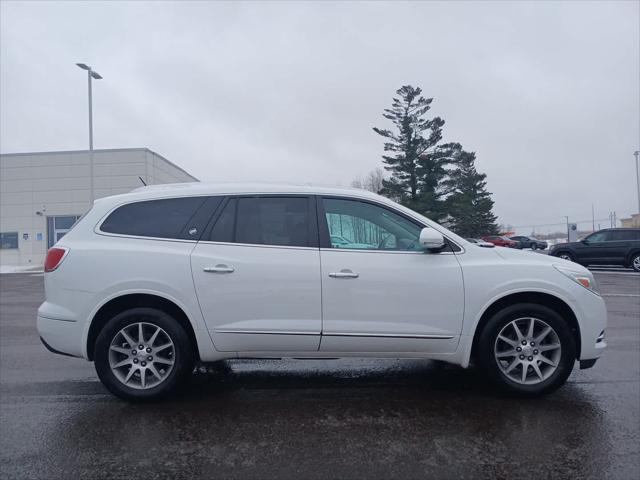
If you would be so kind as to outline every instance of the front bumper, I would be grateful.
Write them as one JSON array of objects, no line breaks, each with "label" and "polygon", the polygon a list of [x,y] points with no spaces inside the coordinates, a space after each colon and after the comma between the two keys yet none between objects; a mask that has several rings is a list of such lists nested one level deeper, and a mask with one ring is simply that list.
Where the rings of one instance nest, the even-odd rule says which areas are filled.
[{"label": "front bumper", "polygon": [[590,361],[599,358],[607,347],[607,343],[605,337],[605,332],[607,325],[607,314],[605,302],[602,297],[594,294],[586,289],[579,287],[576,305],[578,309],[576,312],[578,316],[581,337],[580,362],[585,361],[585,365],[592,366],[594,362],[589,365]]},{"label": "front bumper", "polygon": [[597,361],[599,359],[595,358],[593,359],[586,360],[582,360],[578,363],[580,363],[580,369],[588,369],[593,367]]}]

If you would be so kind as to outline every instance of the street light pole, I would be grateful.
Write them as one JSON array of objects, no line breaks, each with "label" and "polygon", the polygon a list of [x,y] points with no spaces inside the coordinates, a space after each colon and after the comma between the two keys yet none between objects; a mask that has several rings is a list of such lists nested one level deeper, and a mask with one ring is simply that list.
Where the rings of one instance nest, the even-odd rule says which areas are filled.
[{"label": "street light pole", "polygon": [[638,197],[638,213],[640,213],[640,165],[639,163],[640,151],[636,151],[634,152],[636,167],[637,191]]},{"label": "street light pole", "polygon": [[89,124],[89,166],[90,188],[90,202],[92,205],[95,198],[94,191],[94,167],[93,144],[93,132],[92,109],[92,79],[102,79],[103,77],[92,69],[92,67],[82,63],[75,64],[80,68],[87,71],[88,77],[88,102]]}]

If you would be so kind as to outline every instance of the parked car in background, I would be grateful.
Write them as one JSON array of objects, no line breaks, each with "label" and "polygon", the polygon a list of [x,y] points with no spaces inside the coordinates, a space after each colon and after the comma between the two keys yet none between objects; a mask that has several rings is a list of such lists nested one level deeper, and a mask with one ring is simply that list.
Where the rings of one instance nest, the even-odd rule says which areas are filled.
[{"label": "parked car in background", "polygon": [[535,250],[539,249],[543,250],[547,249],[548,245],[546,241],[540,240],[534,237],[530,236],[513,236],[509,239],[519,242],[519,248],[523,249],[528,248]]},{"label": "parked car in background", "polygon": [[481,239],[496,246],[501,246],[511,248],[519,248],[519,242],[510,239],[504,236],[485,236]]},{"label": "parked car in background", "polygon": [[633,268],[636,272],[640,272],[640,228],[614,228],[597,231],[577,242],[563,243],[555,245],[549,250],[549,255],[569,260],[584,265],[616,265]]},{"label": "parked car in background", "polygon": [[495,246],[493,243],[487,242],[483,240],[475,238],[466,238],[467,241],[481,247],[490,248],[494,248]]},{"label": "parked car in background", "polygon": [[[195,363],[241,358],[321,358],[352,357],[437,359],[466,367],[475,362],[488,380],[513,393],[534,395],[553,391],[564,383],[578,360],[582,369],[592,367],[605,348],[606,308],[591,273],[583,267],[556,258],[507,249],[478,248],[438,224],[386,198],[362,190],[306,186],[233,184],[209,185],[200,183],[144,187],[131,193],[99,199],[85,216],[49,250],[44,266],[45,300],[36,313],[38,330],[46,349],[93,361],[100,380],[114,394],[129,400],[154,400],[176,390],[193,372]],[[336,248],[330,236],[346,236],[366,240],[364,249]]]}]

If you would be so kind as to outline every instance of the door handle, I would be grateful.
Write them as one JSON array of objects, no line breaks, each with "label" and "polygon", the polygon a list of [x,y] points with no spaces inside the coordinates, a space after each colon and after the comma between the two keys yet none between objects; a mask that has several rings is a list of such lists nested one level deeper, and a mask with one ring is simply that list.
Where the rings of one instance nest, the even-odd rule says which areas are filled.
[{"label": "door handle", "polygon": [[236,270],[235,269],[224,264],[219,264],[214,267],[205,267],[204,266],[203,271],[209,273],[232,273]]},{"label": "door handle", "polygon": [[352,271],[348,269],[343,269],[339,272],[333,272],[329,273],[329,277],[334,278],[358,278],[359,274]]}]

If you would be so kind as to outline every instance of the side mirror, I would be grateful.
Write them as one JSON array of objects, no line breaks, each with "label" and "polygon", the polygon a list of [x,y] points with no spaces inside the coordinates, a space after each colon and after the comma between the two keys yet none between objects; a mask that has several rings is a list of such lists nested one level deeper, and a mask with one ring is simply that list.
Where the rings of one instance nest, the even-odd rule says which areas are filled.
[{"label": "side mirror", "polygon": [[580,242],[586,245],[590,244],[588,243],[590,242],[586,239],[582,239],[581,241],[580,239]]},{"label": "side mirror", "polygon": [[434,229],[430,228],[423,228],[420,233],[419,241],[421,246],[424,250],[436,250],[441,248],[445,245],[445,241],[443,235]]}]

